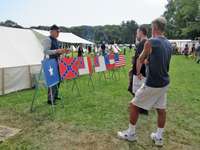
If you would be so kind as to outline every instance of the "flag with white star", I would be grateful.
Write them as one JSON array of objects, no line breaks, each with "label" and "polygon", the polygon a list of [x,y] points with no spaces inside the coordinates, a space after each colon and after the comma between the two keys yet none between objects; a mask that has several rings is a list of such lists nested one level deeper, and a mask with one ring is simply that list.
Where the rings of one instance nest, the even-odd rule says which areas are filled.
[{"label": "flag with white star", "polygon": [[56,61],[55,59],[51,59],[49,60],[45,60],[41,61],[43,69],[46,82],[47,88],[51,87],[52,86],[60,81],[59,74]]},{"label": "flag with white star", "polygon": [[106,55],[104,56],[105,60],[106,70],[108,70],[114,68],[115,68],[115,66],[114,55]]}]

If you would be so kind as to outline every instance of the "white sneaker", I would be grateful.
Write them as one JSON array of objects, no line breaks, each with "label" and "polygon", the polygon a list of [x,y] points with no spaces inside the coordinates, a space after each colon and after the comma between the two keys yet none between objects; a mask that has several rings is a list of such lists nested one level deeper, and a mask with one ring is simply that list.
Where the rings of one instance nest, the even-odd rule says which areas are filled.
[{"label": "white sneaker", "polygon": [[156,134],[154,133],[153,132],[150,136],[150,137],[154,142],[155,140],[155,145],[158,147],[163,147],[163,144],[162,139],[158,139],[156,138]]},{"label": "white sneaker", "polygon": [[137,141],[136,136],[136,134],[132,135],[129,134],[128,130],[121,132],[117,132],[117,136],[121,139],[131,141],[135,142],[133,141]]}]

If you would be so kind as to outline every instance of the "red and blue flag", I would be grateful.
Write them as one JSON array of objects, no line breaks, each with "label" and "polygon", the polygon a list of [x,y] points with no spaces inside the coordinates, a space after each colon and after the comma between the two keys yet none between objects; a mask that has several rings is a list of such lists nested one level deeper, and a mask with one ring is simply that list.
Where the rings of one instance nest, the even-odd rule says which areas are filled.
[{"label": "red and blue flag", "polygon": [[115,68],[115,64],[114,57],[113,55],[106,55],[104,56],[105,60],[106,70],[108,70],[114,68]]},{"label": "red and blue flag", "polygon": [[60,71],[61,79],[65,79],[74,78],[79,76],[78,71],[77,65],[76,58],[58,58],[58,60]]}]

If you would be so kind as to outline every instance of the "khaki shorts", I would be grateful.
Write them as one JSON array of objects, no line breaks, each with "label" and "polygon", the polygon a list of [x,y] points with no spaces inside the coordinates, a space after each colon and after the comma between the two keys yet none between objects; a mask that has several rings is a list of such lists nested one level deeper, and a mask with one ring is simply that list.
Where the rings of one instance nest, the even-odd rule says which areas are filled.
[{"label": "khaki shorts", "polygon": [[167,86],[160,88],[154,88],[147,86],[144,83],[138,90],[135,94],[135,96],[132,101],[133,104],[139,107],[144,109],[149,110],[153,107],[153,108],[164,109],[166,108],[167,96],[167,90],[169,86],[169,83]]},{"label": "khaki shorts", "polygon": [[133,78],[132,91],[134,93],[138,92],[137,91],[142,85],[146,79],[146,77],[142,77],[142,80],[139,80],[138,77],[139,76],[133,75]]}]

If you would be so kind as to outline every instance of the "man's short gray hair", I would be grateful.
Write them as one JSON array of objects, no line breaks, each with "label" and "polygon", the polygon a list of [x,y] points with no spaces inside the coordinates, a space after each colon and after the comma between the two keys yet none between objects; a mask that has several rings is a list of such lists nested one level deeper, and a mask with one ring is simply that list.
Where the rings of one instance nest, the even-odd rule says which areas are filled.
[{"label": "man's short gray hair", "polygon": [[151,24],[156,26],[158,29],[159,30],[162,32],[164,32],[165,29],[167,25],[167,20],[163,17],[159,17],[161,18],[157,18],[152,21]]}]

